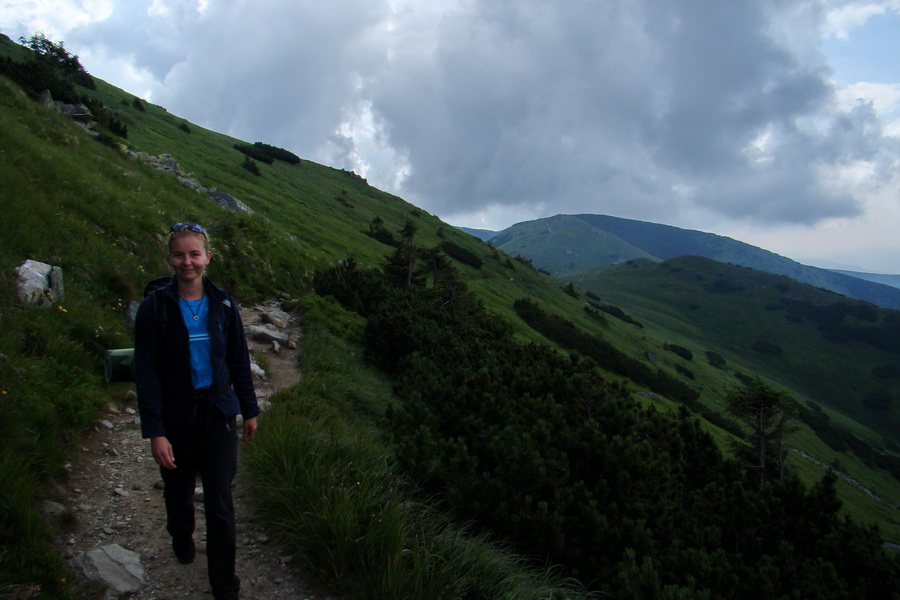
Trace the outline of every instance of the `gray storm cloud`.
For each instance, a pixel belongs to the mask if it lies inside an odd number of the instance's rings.
[[[858,215],[863,208],[849,187],[834,185],[829,176],[857,161],[871,161],[876,179],[897,157],[897,146],[885,138],[870,105],[840,112],[825,59],[812,44],[825,20],[806,0],[741,2],[620,0],[547,3],[542,0],[472,0],[424,10],[418,3],[351,0],[323,3],[266,0],[252,3],[207,2],[205,9],[156,0],[148,17],[148,3],[116,2],[110,18],[71,31],[68,39],[129,54],[134,64],[154,74],[153,100],[203,125],[247,139],[270,142],[335,166],[365,170],[371,182],[408,198],[437,215],[475,212],[486,206],[546,206],[557,212],[594,212],[664,221],[691,207],[732,219],[766,223],[812,224],[828,218]]]

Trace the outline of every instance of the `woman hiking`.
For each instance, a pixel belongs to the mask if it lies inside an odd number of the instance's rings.
[[[197,473],[201,475],[207,530],[207,556],[209,581],[215,600],[233,600],[239,598],[240,580],[235,572],[236,527],[231,488],[237,465],[237,414],[243,417],[242,441],[251,441],[255,435],[259,411],[250,368],[249,352],[236,301],[225,291],[215,285],[204,275],[212,257],[208,233],[200,224],[183,221],[170,227],[167,259],[176,273],[169,283],[145,296],[136,315],[134,369],[143,438],[150,438],[152,454],[162,474],[168,531],[176,559],[183,563],[191,563],[196,555],[193,534],[195,528],[194,491]]]

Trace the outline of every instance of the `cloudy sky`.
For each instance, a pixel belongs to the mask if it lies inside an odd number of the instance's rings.
[[[360,173],[374,185],[401,196],[452,224],[497,230],[521,221],[562,213],[601,213],[728,235],[799,260],[820,259],[874,272],[900,273],[900,0],[565,0],[119,0],[0,0],[0,30],[14,39],[40,30],[78,55],[89,72],[203,126],[250,141],[261,141],[290,149],[302,157]]]

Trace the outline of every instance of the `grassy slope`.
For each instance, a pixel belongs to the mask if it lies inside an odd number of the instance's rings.
[[[869,410],[859,402],[865,394],[891,385],[889,381],[871,375],[871,367],[898,362],[897,355],[860,342],[839,343],[828,340],[808,317],[796,323],[787,318],[787,310],[774,308],[782,298],[805,299],[818,305],[852,301],[828,292],[799,284],[789,279],[694,257],[684,257],[656,265],[643,263],[602,271],[582,281],[583,285],[600,293],[614,303],[622,302],[631,309],[652,308],[656,316],[652,321],[666,323],[671,330],[689,334],[693,343],[708,345],[710,350],[727,352],[731,359],[753,373],[761,373],[805,394],[819,403],[846,414],[895,442],[900,412],[895,405],[889,412]],[[785,349],[782,356],[772,356],[752,350],[751,345],[758,340],[772,341]],[[740,289],[729,291],[709,291],[718,282],[740,285]],[[881,316],[893,312],[881,310]]]
[[[636,357],[655,351],[662,367],[671,370],[681,359],[661,348],[667,342],[693,349],[696,359],[689,364],[705,402],[717,407],[734,378],[706,364],[701,357],[706,349],[722,350],[708,342],[705,324],[687,325],[665,308],[641,295],[612,295],[617,284],[598,292],[646,323],[643,331],[609,317],[602,327],[584,315],[583,303],[561,292],[557,282],[513,260],[392,195],[381,192],[348,173],[306,161],[300,166],[259,164],[263,177],[256,177],[239,167],[244,157],[231,147],[238,140],[189,124],[191,134],[179,129],[184,120],[150,104],[141,112],[131,104],[132,96],[98,81],[96,96],[118,111],[129,129],[128,147],[153,154],[170,153],[203,184],[234,195],[255,209],[254,217],[239,219],[174,180],[91,140],[67,120],[38,107],[5,81],[0,82],[0,206],[7,229],[0,241],[0,288],[6,292],[0,315],[5,326],[0,348],[19,368],[34,368],[22,348],[28,346],[21,330],[35,318],[11,302],[12,270],[28,257],[63,266],[68,290],[64,308],[41,316],[59,332],[78,341],[78,360],[87,363],[85,384],[97,397],[94,406],[122,390],[100,383],[100,355],[103,348],[130,346],[129,333],[122,323],[122,306],[139,297],[144,281],[165,271],[162,234],[171,222],[190,219],[212,224],[217,255],[212,270],[214,278],[227,280],[244,301],[273,296],[280,290],[294,297],[307,293],[312,270],[351,255],[364,264],[378,264],[391,249],[363,234],[377,215],[395,232],[410,218],[418,226],[417,243],[431,247],[446,238],[477,253],[485,260],[481,270],[458,264],[471,286],[491,310],[510,322],[521,339],[542,340],[515,317],[512,301],[530,295],[585,329],[602,333],[619,348]],[[855,477],[888,498],[899,498],[896,482],[863,467],[853,457],[836,456],[806,431],[797,436],[797,445],[826,464],[837,459]],[[900,540],[896,512],[885,511],[851,488],[841,490],[852,512],[881,523],[890,540]],[[758,370],[737,352],[722,351],[730,363],[752,372]],[[814,479],[821,469],[799,461],[803,474]],[[83,414],[70,425],[75,429],[92,421],[92,414]],[[849,420],[846,425],[867,436],[867,431]],[[711,428],[723,443],[727,435]]]
[[[687,257],[660,264],[640,261],[593,272],[575,283],[599,295],[604,301],[621,307],[646,327],[633,333],[645,343],[645,351],[656,351],[664,363],[680,363],[696,373],[695,383],[702,390],[701,400],[711,407],[722,408],[721,402],[730,386],[738,385],[734,372],[766,378],[790,393],[799,403],[815,402],[825,410],[833,424],[883,448],[886,441],[896,449],[898,412],[896,401],[889,414],[867,409],[858,402],[862,394],[869,389],[890,386],[890,382],[874,379],[869,370],[875,365],[897,362],[897,356],[860,343],[840,344],[826,341],[812,323],[788,323],[783,312],[765,309],[785,295],[833,302],[841,298],[829,292],[802,285],[788,279],[703,259]],[[792,445],[825,464],[839,463],[839,468],[888,501],[882,504],[843,480],[840,485],[842,497],[852,513],[882,524],[888,539],[900,540],[900,513],[896,508],[900,494],[900,483],[884,472],[868,468],[854,455],[834,452],[805,427],[793,436]],[[823,468],[795,454],[792,462],[807,482],[820,477]],[[769,356],[753,351],[749,346],[757,339],[775,341],[786,350],[783,356]],[[709,293],[706,288],[719,278],[742,282],[746,289],[741,292]],[[666,342],[687,347],[695,357],[689,362],[659,348]],[[704,356],[707,351],[717,352],[728,361],[725,370],[711,367]]]
[[[653,258],[650,254],[626,242],[614,235],[591,225],[578,217],[567,215],[519,223],[500,233],[491,240],[491,244],[509,254],[526,256],[538,266],[561,278],[588,270],[598,265],[614,264],[636,258]]]

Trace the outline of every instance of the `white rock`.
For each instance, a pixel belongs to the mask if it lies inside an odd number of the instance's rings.
[[[92,579],[101,581],[108,586],[113,597],[120,597],[138,592],[143,582],[144,569],[141,563],[139,555],[116,544],[110,544],[88,552],[83,563],[83,569],[86,576]]]

